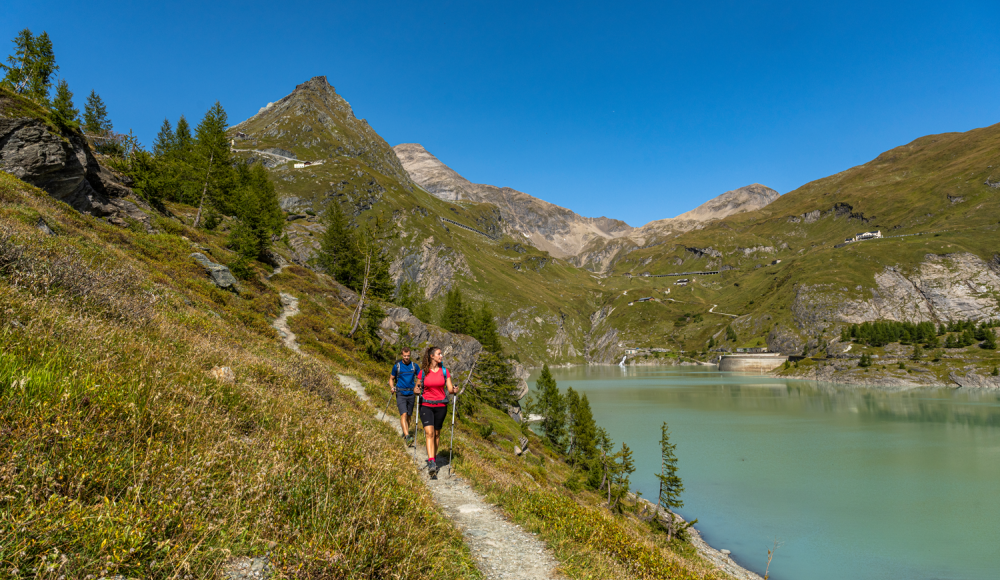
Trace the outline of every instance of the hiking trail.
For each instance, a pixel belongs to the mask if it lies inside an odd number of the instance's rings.
[[[282,312],[278,318],[273,321],[272,326],[278,331],[285,346],[300,354],[303,354],[298,345],[295,334],[291,330],[287,322],[288,318],[299,313],[298,299],[290,294],[282,292],[280,295],[280,300],[283,307]]]
[[[558,563],[546,545],[532,534],[504,518],[499,509],[489,503],[462,478],[448,469],[448,457],[443,454],[436,459],[441,470],[436,480],[430,479],[425,468],[427,456],[426,449],[417,439],[416,449],[407,449],[406,453],[412,457],[421,479],[430,490],[435,502],[440,505],[444,514],[462,532],[464,541],[470,549],[479,569],[488,580],[557,580],[564,577],[556,573]],[[288,318],[299,313],[298,299],[283,291],[280,295],[283,311],[272,325],[279,333],[285,346],[304,356],[287,322]],[[338,374],[341,385],[355,392],[361,400],[372,403],[360,381],[353,376]],[[392,426],[398,435],[402,435],[398,416],[378,408],[373,416]],[[230,566],[240,566],[240,573],[232,568],[225,576],[233,580],[251,580],[255,576],[239,574],[244,570],[250,571],[253,563],[240,561]]]
[[[424,467],[427,456],[426,449],[418,439],[415,450],[407,450],[418,467],[422,481],[428,486],[435,501],[441,506],[446,517],[451,520],[462,533],[484,577],[490,580],[546,580],[564,578],[555,572],[559,564],[544,543],[517,525],[505,519],[501,512],[471,488],[464,479],[446,469],[448,458],[443,453],[436,459],[441,470],[437,480],[430,480]],[[371,402],[362,385],[355,377],[340,374],[339,378],[342,385],[356,393],[361,400]],[[374,417],[391,425],[398,434],[402,435],[398,415],[378,409]]]

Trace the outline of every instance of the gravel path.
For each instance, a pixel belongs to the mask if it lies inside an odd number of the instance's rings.
[[[279,333],[285,346],[293,350],[298,353],[302,353],[297,343],[296,336],[291,330],[287,322],[288,318],[299,313],[298,299],[290,294],[282,292],[280,298],[283,308],[281,315],[271,324]]]
[[[425,469],[426,449],[419,443],[409,451],[420,471],[421,478],[431,491],[435,500],[442,508],[446,516],[460,529],[481,571],[488,580],[543,580],[564,578],[555,571],[559,565],[545,544],[530,533],[505,519],[499,509],[488,503],[461,477],[447,469],[447,455],[438,458],[438,464],[443,466],[436,480],[431,480]],[[338,375],[342,385],[356,392],[362,400],[370,400],[357,378],[346,375]],[[376,417],[392,426],[401,435],[399,424],[393,408],[393,412],[385,413],[380,408],[376,413]],[[385,400],[379,400],[378,405],[385,405]]]

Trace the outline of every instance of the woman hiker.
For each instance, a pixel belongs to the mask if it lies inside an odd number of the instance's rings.
[[[454,394],[456,390],[452,383],[451,375],[442,364],[443,355],[441,349],[435,346],[430,346],[424,353],[418,378],[421,382],[421,389],[417,392],[422,395],[422,403],[419,413],[420,421],[424,427],[428,458],[427,463],[428,472],[431,478],[436,478],[438,467],[435,461],[435,455],[439,447],[439,436],[447,415],[448,394]]]
[[[414,393],[417,374],[421,368],[411,360],[411,348],[403,347],[401,351],[401,360],[394,363],[389,379],[389,384],[391,391],[396,397],[397,407],[400,414],[400,423],[404,440],[407,446],[413,446],[413,438],[409,436],[410,428],[409,421],[413,414],[414,405],[416,396]]]

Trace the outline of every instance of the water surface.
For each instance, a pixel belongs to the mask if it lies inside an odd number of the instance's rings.
[[[660,423],[668,422],[685,486],[683,517],[700,519],[696,527],[713,547],[731,550],[737,562],[762,574],[768,549],[777,538],[779,546],[770,571],[774,580],[879,579],[1000,579],[1000,394],[940,388],[896,392],[718,372],[704,367],[643,367],[626,369],[603,366],[552,369],[561,391],[570,386],[587,395],[599,424],[608,430],[618,446],[623,440],[632,448],[637,468],[632,486],[654,501],[658,490],[653,473],[658,470]]]

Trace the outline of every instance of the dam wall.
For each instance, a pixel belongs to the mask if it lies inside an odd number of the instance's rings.
[[[719,364],[719,371],[728,372],[769,372],[784,364],[788,357],[777,353],[760,353],[756,354],[728,354],[722,355]]]

